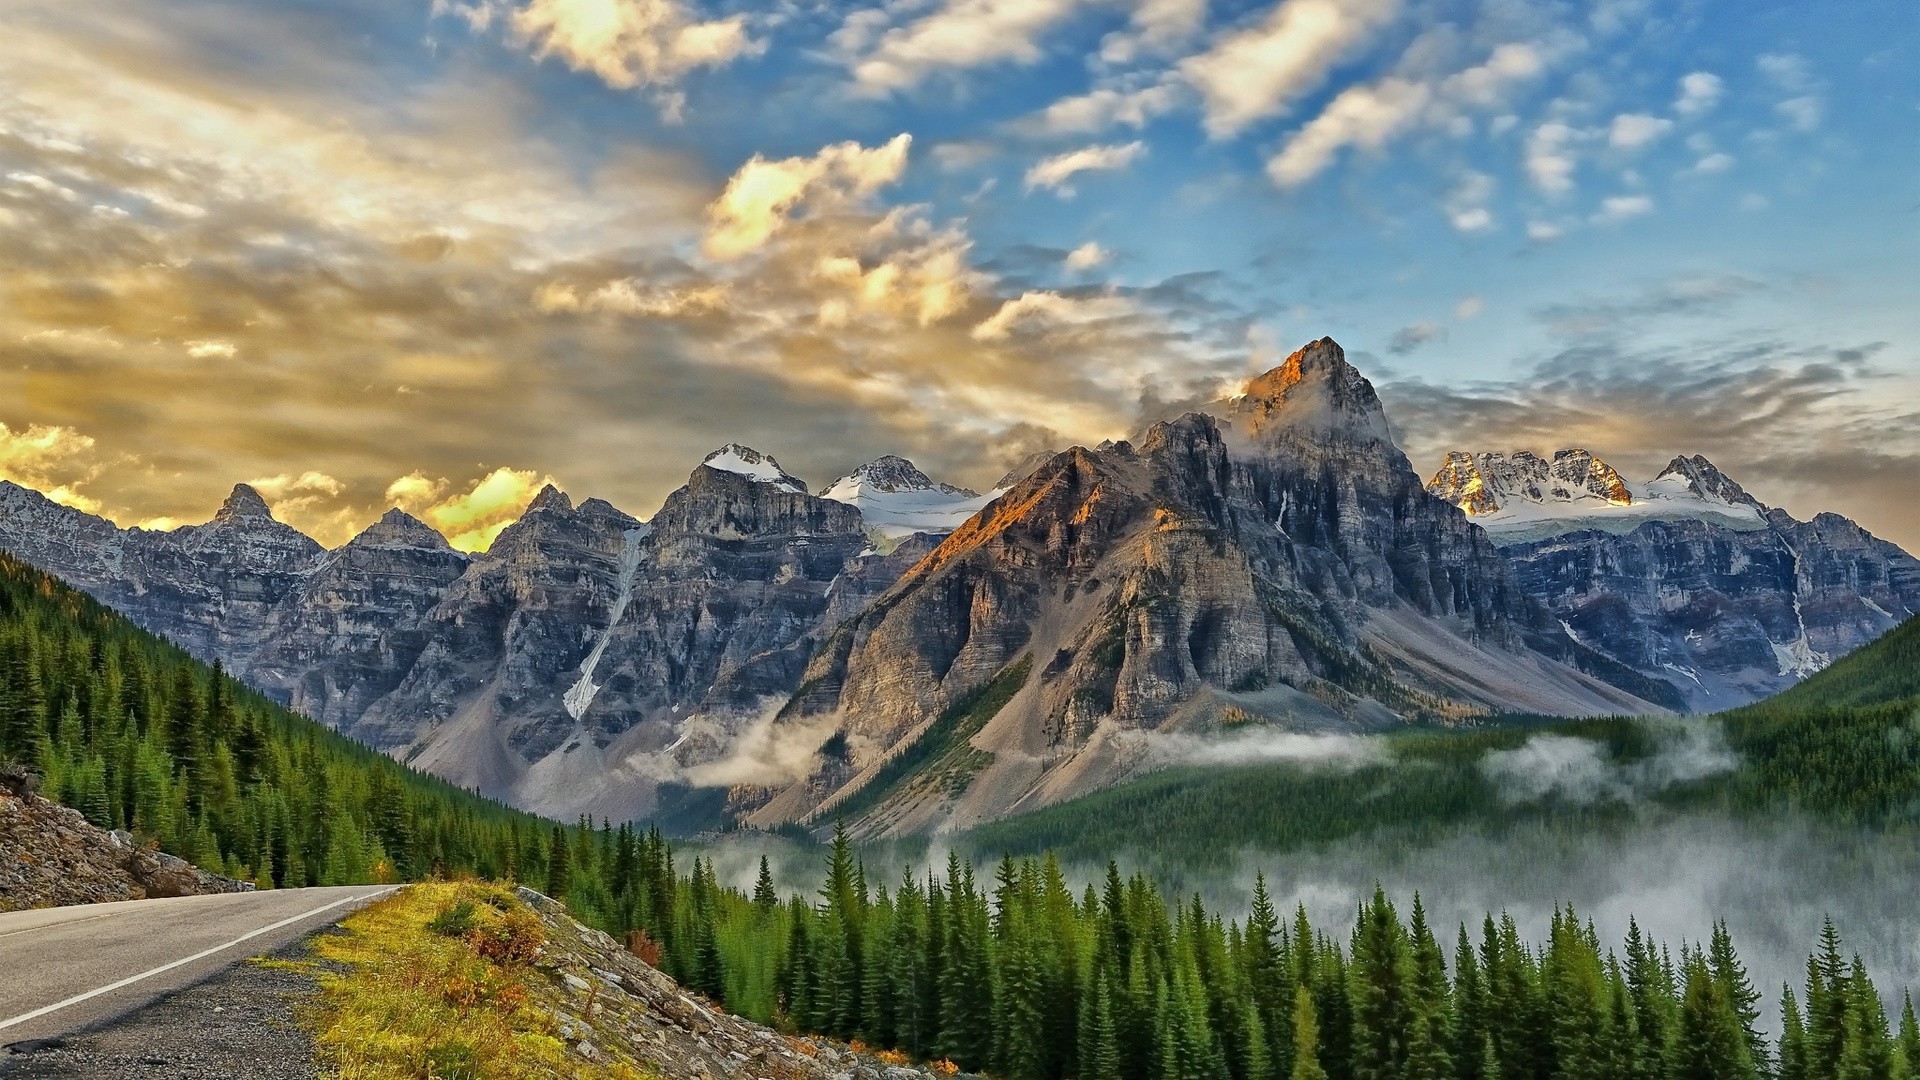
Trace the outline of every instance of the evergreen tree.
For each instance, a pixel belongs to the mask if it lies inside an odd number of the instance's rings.
[[[1294,1063],[1289,1075],[1291,1080],[1328,1080],[1328,1074],[1319,1060],[1319,1030],[1313,998],[1304,985],[1296,989],[1293,1013],[1294,1045]]]

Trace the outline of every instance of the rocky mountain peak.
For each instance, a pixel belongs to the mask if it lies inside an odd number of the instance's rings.
[[[1391,444],[1392,439],[1380,400],[1370,382],[1347,361],[1343,349],[1330,337],[1317,340],[1292,354],[1279,366],[1249,381],[1240,395],[1226,402],[1228,414],[1243,420],[1250,435],[1268,430],[1292,432],[1311,437],[1341,436]]]
[[[786,471],[773,456],[737,443],[730,443],[707,455],[701,462],[702,467],[741,475],[757,482],[769,484],[799,493],[808,492],[804,482]]]
[[[275,520],[268,505],[255,488],[245,483],[236,484],[216,514],[214,520],[219,523],[264,521],[271,522]]]
[[[1627,505],[1633,502],[1632,495],[1620,474],[1609,465],[1582,448],[1556,450],[1547,474],[1554,482],[1550,489],[1552,496],[1563,499],[1595,496],[1615,505]]]
[[[386,512],[380,519],[349,541],[351,546],[388,548],[414,548],[438,551],[451,549],[444,535],[397,507]]]
[[[1677,456],[1655,477],[1650,487],[1677,487],[1700,498],[1763,509],[1763,505],[1702,455]]]
[[[1496,512],[1500,507],[1497,496],[1489,487],[1472,454],[1462,451],[1451,451],[1447,456],[1441,468],[1427,484],[1427,490],[1432,494],[1458,507],[1469,515],[1478,515]]]
[[[528,507],[527,513],[546,510],[572,511],[573,507],[571,499],[554,485],[550,483],[543,487]]]
[[[836,497],[833,493],[857,488],[865,492],[895,494],[915,492],[936,492],[964,498],[975,498],[979,493],[969,489],[935,481],[915,466],[910,460],[894,455],[886,455],[859,467],[846,476],[839,478],[822,493],[823,497]]]

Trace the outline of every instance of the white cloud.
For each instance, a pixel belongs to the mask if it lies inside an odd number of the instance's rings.
[[[472,483],[464,490],[456,491],[452,480],[431,478],[419,471],[394,480],[385,491],[386,502],[415,516],[444,533],[452,546],[463,551],[482,551],[489,547],[497,536],[522,515],[537,493],[553,480],[531,471],[501,467]]]
[[[1682,116],[1691,117],[1700,115],[1712,110],[1724,95],[1724,82],[1718,75],[1702,71],[1687,74],[1679,81],[1680,93],[1674,104],[1674,110]]]
[[[1097,242],[1090,241],[1077,247],[1068,253],[1064,260],[1064,264],[1069,270],[1084,271],[1099,267],[1110,260],[1112,253]]]
[[[1671,120],[1650,115],[1634,113],[1617,115],[1612,122],[1608,136],[1609,145],[1618,149],[1636,149],[1657,141],[1673,128]]]
[[[1494,220],[1486,206],[1495,192],[1495,181],[1490,175],[1476,171],[1469,171],[1446,199],[1445,208],[1450,222],[1456,230],[1463,232],[1481,231],[1492,227]]]
[[[189,356],[198,359],[233,359],[237,353],[237,347],[230,342],[214,339],[187,340],[184,344]]]
[[[1775,107],[1776,111],[1794,127],[1803,132],[1810,132],[1818,129],[1822,121],[1824,109],[1821,99],[1811,95],[1806,95],[1779,102]]]
[[[726,309],[731,290],[723,283],[703,283],[687,285],[675,285],[647,282],[635,277],[609,281],[583,294],[573,285],[555,282],[541,286],[534,294],[535,307],[542,312],[599,312],[646,317],[673,318],[718,312]]]
[[[1047,157],[1030,168],[1024,177],[1028,191],[1041,186],[1068,198],[1074,193],[1068,182],[1078,173],[1094,171],[1112,171],[1125,169],[1146,152],[1145,142],[1136,140],[1125,144],[1101,145],[1090,146]]]
[[[273,501],[304,495],[317,495],[336,496],[345,492],[345,486],[340,480],[320,471],[310,470],[299,474],[284,473],[271,476],[251,479],[246,482],[265,499]]]
[[[1790,92],[1802,91],[1812,87],[1813,80],[1809,66],[1804,58],[1796,54],[1769,53],[1756,57],[1756,65],[1763,75],[1781,89]]]
[[[1643,195],[1609,197],[1603,200],[1601,211],[1591,219],[1597,224],[1614,224],[1652,212],[1655,204],[1650,197]]]
[[[833,207],[865,198],[899,179],[905,168],[911,136],[903,133],[886,143],[870,149],[849,141],[826,147],[811,157],[793,157],[772,162],[756,154],[732,176],[719,199],[711,205],[705,247],[709,254],[719,258],[734,258],[758,249],[787,224],[788,218],[804,201]]]
[[[0,421],[0,478],[39,491],[54,502],[97,515],[103,509],[97,500],[81,492],[78,488],[94,475],[95,469],[88,464],[95,448],[95,440],[68,426],[35,424],[17,430]]]
[[[1549,243],[1559,239],[1564,235],[1564,230],[1559,226],[1548,222],[1532,221],[1527,224],[1527,234],[1530,240],[1536,243]]]
[[[1551,120],[1535,128],[1528,138],[1524,153],[1524,165],[1535,186],[1549,195],[1563,194],[1573,188],[1573,175],[1577,162],[1571,145],[1582,138],[1582,133],[1566,124]]]
[[[1714,152],[1703,157],[1685,172],[1690,174],[1701,175],[1709,175],[1727,171],[1733,167],[1736,162],[1732,156],[1722,152]]]
[[[1328,167],[1343,148],[1350,146],[1377,150],[1404,131],[1419,124],[1444,124],[1459,118],[1461,109],[1497,107],[1512,87],[1541,73],[1545,67],[1545,55],[1538,47],[1520,43],[1506,43],[1495,48],[1484,63],[1430,82],[1391,75],[1372,84],[1353,86],[1342,92],[1316,117],[1296,133],[1268,164],[1269,176],[1282,187],[1297,187]]]
[[[1170,111],[1179,104],[1182,90],[1175,84],[1162,82],[1135,89],[1097,88],[1085,94],[1059,99],[1021,125],[1046,134],[1093,134],[1119,125],[1140,129],[1152,118]]]
[[[963,70],[999,62],[1036,63],[1042,56],[1038,38],[1075,12],[1083,0],[944,0],[935,11],[904,25],[880,29],[888,16],[876,8],[852,14],[833,38],[850,61],[857,91],[876,97],[910,88],[937,70]]]
[[[744,15],[700,23],[674,0],[532,0],[510,16],[514,36],[531,47],[536,58],[557,57],[575,71],[591,72],[616,89],[670,85],[696,68],[724,66],[738,57],[763,51],[765,45],[749,38]],[[465,16],[470,26],[483,29],[490,17]]]
[[[1134,313],[1134,306],[1123,298],[1111,295],[1071,297],[1050,291],[1028,291],[1017,298],[1005,301],[991,316],[974,327],[971,334],[976,340],[993,341],[1009,338],[1022,329],[1084,324],[1125,317]]]
[[[1180,71],[1203,97],[1206,129],[1215,139],[1230,136],[1259,120],[1287,112],[1293,101],[1323,84],[1334,65],[1398,12],[1398,0],[1283,0],[1259,23],[1221,36],[1204,52],[1181,62]]]
[[[1108,64],[1129,64],[1148,54],[1163,54],[1191,41],[1204,26],[1208,0],[1136,0],[1131,17],[1129,31],[1110,34],[1101,42],[1100,58]]]
[[[1470,319],[1481,313],[1484,308],[1484,303],[1481,297],[1471,294],[1464,297],[1456,304],[1455,311],[1456,317],[1462,319]]]

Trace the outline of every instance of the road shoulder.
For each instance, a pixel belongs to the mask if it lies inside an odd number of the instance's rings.
[[[205,981],[167,995],[124,1016],[58,1040],[15,1044],[0,1053],[0,1078],[79,1080],[152,1080],[159,1075],[174,1080],[230,1080],[235,1076],[268,1080],[311,1080],[319,1075],[312,1036],[299,1025],[298,1012],[309,1006],[320,990],[308,964],[264,964],[252,959],[232,966]],[[302,938],[268,955],[270,961],[307,961],[308,943]]]

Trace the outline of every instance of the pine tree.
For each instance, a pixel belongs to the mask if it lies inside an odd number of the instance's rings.
[[[1305,985],[1296,988],[1293,1015],[1294,1043],[1294,1061],[1289,1080],[1328,1080],[1328,1075],[1319,1058],[1319,1029],[1314,1002]]]
[[[571,876],[571,861],[570,846],[563,827],[556,825],[552,828],[549,842],[546,872],[546,893],[556,899],[564,898],[569,888]]]
[[[1897,1040],[1898,1069],[1896,1073],[1897,1080],[1913,1080],[1920,1075],[1920,1022],[1916,1022],[1916,1016],[1911,994],[1903,995],[1903,1004]]]
[[[779,906],[779,900],[770,870],[768,858],[762,854],[759,864],[759,869],[753,896],[754,909],[763,919],[774,911]]]
[[[1813,1080],[1808,1061],[1805,1027],[1801,1012],[1791,986],[1782,985],[1782,1031],[1776,1076],[1778,1080]]]

